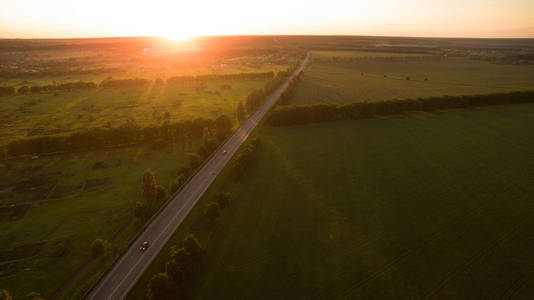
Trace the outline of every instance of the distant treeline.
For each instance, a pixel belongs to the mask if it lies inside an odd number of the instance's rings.
[[[282,105],[286,105],[289,101],[290,99],[293,95],[295,91],[296,87],[301,80],[301,77],[304,71],[300,71],[294,78],[292,78],[287,87],[283,92],[278,100],[278,104]]]
[[[152,82],[152,80],[140,78],[136,78],[132,79],[107,79],[101,82],[100,86],[103,88],[119,88],[140,87],[144,87],[150,85]]]
[[[32,86],[23,86],[17,89],[17,93],[22,95],[25,94],[36,93],[59,92],[63,92],[72,91],[93,89],[97,88],[97,84],[93,82],[86,82],[81,81],[77,82],[72,82],[59,84],[39,86],[38,85]]]
[[[185,138],[202,137],[205,128],[213,128],[217,126],[216,122],[210,119],[197,118],[199,119],[185,121],[174,123],[165,123],[159,126],[155,126],[141,127],[134,122],[128,122],[118,127],[111,128],[107,129],[103,128],[96,128],[63,136],[45,136],[15,140],[9,143],[5,146],[6,156],[30,155],[73,152],[113,147],[133,145],[152,142],[156,142]]]
[[[271,113],[268,118],[268,122],[274,126],[283,126],[330,121],[335,120],[372,118],[373,117],[399,114],[411,111],[433,111],[441,109],[449,109],[491,105],[529,103],[534,103],[534,91],[522,91],[518,92],[500,93],[480,95],[452,96],[435,97],[420,99],[393,100],[378,102],[362,102],[339,105],[331,104],[296,105],[288,106],[277,106]]]
[[[319,62],[325,62],[344,63],[364,61],[404,61],[409,60],[416,61],[431,60],[442,59],[446,59],[446,57],[433,55],[408,55],[404,56],[400,55],[394,56],[359,56],[355,57],[339,56],[335,56],[327,58],[314,58],[314,61]]]
[[[167,79],[167,84],[180,84],[188,82],[208,81],[221,80],[245,80],[266,79],[270,79],[274,77],[274,72],[270,71],[271,72],[246,73],[222,74],[207,74],[203,75],[181,76],[177,76]]]
[[[255,90],[248,95],[245,101],[245,107],[248,113],[251,114],[259,108],[264,102],[267,96],[276,90],[280,85],[284,83],[287,78],[294,72],[299,65],[291,66],[288,70],[278,72],[275,77],[266,83],[264,87],[259,89]]]

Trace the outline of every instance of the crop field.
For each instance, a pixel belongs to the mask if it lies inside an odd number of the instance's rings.
[[[331,51],[312,52],[313,61],[308,65],[292,99],[289,104],[307,104],[323,102],[330,103],[343,103],[438,96],[502,92],[531,89],[534,81],[534,65],[522,65],[498,64],[461,57],[450,57],[395,53]],[[349,58],[353,61],[334,61],[333,57]]]
[[[190,120],[200,117],[214,119],[224,113],[236,122],[236,108],[239,101],[243,101],[250,92],[263,86],[266,81],[262,80],[240,80],[238,81],[214,81],[203,84],[166,85],[160,86],[102,89],[102,88],[86,91],[0,97],[0,132],[0,144],[4,144],[14,139],[22,137],[65,133],[89,128],[109,126],[116,127],[131,119],[141,126],[160,124],[165,121],[175,122],[182,120]]]
[[[133,223],[133,208],[141,196],[141,178],[144,171],[149,168],[155,173],[157,182],[166,187],[175,176],[176,170],[186,164],[186,155],[191,149],[181,142],[161,149],[152,149],[148,147],[135,147],[104,151],[93,151],[84,153],[27,159],[0,161],[0,178],[2,182],[0,189],[0,242],[3,246],[0,252],[0,286],[8,286],[15,297],[24,295],[30,291],[37,291],[47,298],[64,282],[71,277],[89,256],[91,243],[96,237],[110,240],[116,254],[124,247],[137,228]],[[60,249],[65,249],[65,253],[61,253]]]
[[[417,113],[394,117],[274,128],[265,125],[253,135],[262,139],[262,148],[258,159],[248,175],[240,181],[231,178],[231,168],[226,168],[130,295],[130,299],[139,299],[145,295],[148,280],[154,273],[163,271],[171,245],[177,245],[187,232],[195,233],[204,249],[204,261],[187,290],[186,298],[278,299],[283,298],[416,299],[491,299],[503,296],[528,299],[534,290],[534,180],[534,105],[526,104],[431,113]],[[229,192],[231,196],[230,208],[221,217],[212,231],[205,231],[192,221],[203,212],[205,204],[221,192]]]

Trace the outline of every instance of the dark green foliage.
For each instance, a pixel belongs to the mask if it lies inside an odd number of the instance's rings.
[[[59,242],[52,246],[51,253],[50,253],[52,257],[57,257],[55,258],[63,257],[69,254],[70,252],[70,250],[68,246],[63,242]]]
[[[182,247],[177,249],[173,248],[171,251],[171,259],[166,264],[166,273],[170,279],[174,283],[175,287],[182,287],[196,270],[201,259],[201,247],[198,241],[194,235],[188,233],[182,243]],[[175,290],[175,292],[180,292],[179,290]]]
[[[220,217],[220,208],[218,204],[214,202],[212,202],[208,204],[206,208],[205,215],[209,220],[213,221]]]
[[[274,92],[278,87],[282,85],[289,76],[295,71],[298,66],[296,65],[291,67],[287,70],[278,72],[274,78],[268,82],[266,84],[263,89],[256,90],[251,93],[247,97],[245,101],[245,106],[248,113],[251,114],[257,110],[264,102],[267,96]]]
[[[71,82],[59,84],[40,86],[30,86],[32,87],[24,86],[20,87],[17,92],[19,95],[34,93],[50,93],[65,92],[76,91],[89,90],[97,88],[97,83],[92,82],[77,81],[79,82]]]
[[[31,91],[30,87],[26,86],[21,86],[23,87],[18,88],[17,92],[19,95],[23,95],[30,94],[31,92]]]
[[[93,258],[97,258],[102,256],[103,255],[104,255],[108,248],[108,243],[106,240],[102,239],[95,239],[92,244],[91,247],[91,255]]]
[[[154,174],[151,170],[147,169],[144,173],[142,179],[143,198],[145,202],[151,204],[156,201],[156,197],[157,193],[156,188],[156,183]]]
[[[500,93],[494,94],[459,96],[448,96],[419,99],[394,100],[379,102],[361,102],[342,105],[328,104],[319,104],[292,106],[280,106],[275,108],[268,118],[268,122],[272,125],[277,126],[283,126],[346,119],[360,119],[404,113],[410,111],[433,111],[441,109],[447,109],[462,108],[476,106],[525,103],[534,102],[534,91],[526,91],[522,92]]]
[[[171,300],[176,299],[175,288],[172,281],[166,273],[159,273],[154,275],[150,281],[148,289],[148,299],[153,300]]]
[[[166,189],[162,186],[157,184],[153,172],[150,170],[145,170],[142,178],[143,200],[145,201],[137,201],[134,210],[134,215],[141,223],[145,222],[158,210],[168,197]]]
[[[261,141],[257,138],[251,140],[241,152],[237,155],[234,165],[234,173],[237,179],[242,177],[251,166],[255,158],[256,154],[261,147]]]
[[[41,297],[40,293],[35,292],[31,292],[26,295],[26,299],[29,300],[46,300],[42,297]]]
[[[180,84],[190,82],[197,82],[217,80],[245,80],[266,79],[273,78],[274,74],[271,70],[270,72],[254,73],[246,73],[224,74],[213,74],[190,76],[178,76],[172,77],[167,80],[167,84]]]
[[[0,300],[12,300],[12,298],[6,289],[0,289]]]
[[[185,282],[186,278],[186,270],[185,272],[184,267],[182,264],[178,263],[176,259],[171,259],[171,260],[167,262],[166,267],[165,269],[168,276],[173,282],[176,286],[180,286]]]
[[[240,122],[244,121],[246,118],[246,112],[243,104],[241,101],[238,103],[237,110],[237,120]]]
[[[214,122],[214,126],[217,137],[219,140],[223,140],[229,133],[231,130],[233,126],[231,119],[228,116],[224,115],[220,115]]]
[[[161,203],[167,199],[168,195],[166,190],[163,186],[159,185],[157,185],[156,188],[156,201],[157,199],[158,203]]]
[[[182,242],[183,246],[192,258],[194,261],[199,262],[201,257],[202,249],[200,244],[198,240],[193,234],[189,233],[188,233]]]
[[[191,154],[189,154],[188,157],[189,165],[190,169],[194,170],[198,168],[201,165],[202,161],[202,157],[199,155],[195,153]]]
[[[303,70],[296,75],[296,76],[291,79],[287,87],[282,93],[278,101],[278,104],[284,105],[288,103],[292,96],[294,95],[296,87],[301,80],[301,76],[303,75]]]
[[[170,187],[169,188],[171,192],[171,193],[175,193],[185,182],[187,179],[187,177],[183,174],[179,174],[172,182]]]
[[[216,196],[216,200],[218,204],[221,209],[224,209],[228,207],[230,203],[230,194],[228,193],[221,193]]]
[[[149,85],[153,82],[152,81],[147,79],[136,78],[134,79],[119,79],[121,80],[113,79],[107,79],[101,82],[100,86],[104,88],[116,88],[137,87],[144,87]]]
[[[44,136],[33,138],[27,138],[15,140],[6,145],[7,153],[10,156],[23,155],[32,155],[48,153],[57,153],[83,151],[93,149],[99,149],[108,147],[125,146],[146,143],[159,140],[171,140],[176,139],[198,137],[202,136],[203,128],[209,127],[213,121],[206,119],[198,118],[193,121],[187,121],[171,124],[165,123],[160,126],[151,126],[142,128],[133,122],[128,122],[118,127],[112,128],[94,128],[86,131],[73,133],[74,134],[63,136]]]

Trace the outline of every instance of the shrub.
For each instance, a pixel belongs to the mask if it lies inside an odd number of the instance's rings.
[[[151,300],[171,300],[175,299],[175,287],[169,277],[166,273],[158,273],[152,277],[149,283],[148,294],[148,298]]]
[[[219,209],[220,210],[218,203],[212,202],[208,204],[206,208],[205,215],[209,220],[213,221],[217,219],[220,215]]]
[[[0,289],[0,300],[12,300],[12,298],[9,293],[6,289]]]
[[[221,193],[217,195],[216,199],[218,204],[221,209],[224,209],[228,207],[230,203],[230,195],[227,193]]]
[[[31,292],[26,295],[26,299],[29,300],[44,300],[46,299],[42,298],[40,294],[36,292]]]
[[[105,254],[109,246],[108,242],[106,240],[102,239],[95,239],[92,244],[91,249],[91,254],[93,258],[97,258],[100,257]]]

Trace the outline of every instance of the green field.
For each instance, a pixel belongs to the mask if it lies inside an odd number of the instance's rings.
[[[205,259],[198,273],[188,285],[187,298],[279,299],[285,298],[407,299],[428,298],[451,299],[488,299],[506,296],[529,299],[534,291],[534,184],[534,105],[526,104],[434,113],[416,113],[412,115],[355,121],[348,121],[276,128],[264,126],[254,134],[263,140],[263,148],[258,161],[246,178],[238,182],[228,178],[231,170],[226,168],[131,294],[130,299],[141,299],[146,293],[146,285],[151,275],[164,269],[163,264],[169,257],[169,246],[177,244],[189,230],[198,236],[205,250]],[[222,190],[232,194],[231,206],[211,231],[195,225],[207,202]]]
[[[94,151],[77,154],[43,157],[35,160],[25,159],[0,161],[0,242],[3,246],[0,252],[0,286],[9,288],[10,293],[18,298],[32,291],[37,291],[47,298],[68,279],[72,277],[89,257],[91,242],[96,238],[103,238],[112,241],[114,253],[96,265],[87,276],[95,276],[126,244],[138,228],[133,223],[133,210],[136,201],[141,199],[141,176],[148,167],[154,171],[158,183],[167,187],[179,168],[187,164],[186,155],[189,151],[193,152],[197,145],[196,141],[191,149],[180,143],[161,149],[152,149],[148,147],[135,147],[104,151]],[[54,257],[54,246],[61,241],[68,250],[68,255]],[[83,281],[69,292],[74,293],[88,284]]]
[[[531,89],[534,81],[534,66],[530,65],[519,66],[496,64],[484,61],[461,58],[430,56],[419,56],[410,58],[410,54],[334,51],[312,52],[312,61],[307,68],[289,104],[306,104],[323,102],[332,103],[343,103],[450,95],[458,95],[501,92]],[[360,60],[349,62],[335,62],[328,60],[334,57],[378,57],[379,59]],[[382,58],[393,57],[390,61]],[[405,56],[407,59],[398,59]],[[409,82],[405,77],[410,77]]]
[[[21,137],[72,132],[72,131],[109,125],[115,128],[129,120],[133,120],[142,126],[160,124],[165,121],[176,122],[200,117],[214,119],[224,113],[235,121],[237,103],[244,100],[248,94],[254,90],[263,87],[266,81],[260,80],[250,80],[248,81],[212,81],[203,85],[195,84],[152,86],[145,88],[127,88],[99,89],[87,91],[14,96],[0,98],[0,133],[0,145]],[[230,89],[222,89],[222,85],[229,85]],[[164,115],[168,112],[170,117]]]

